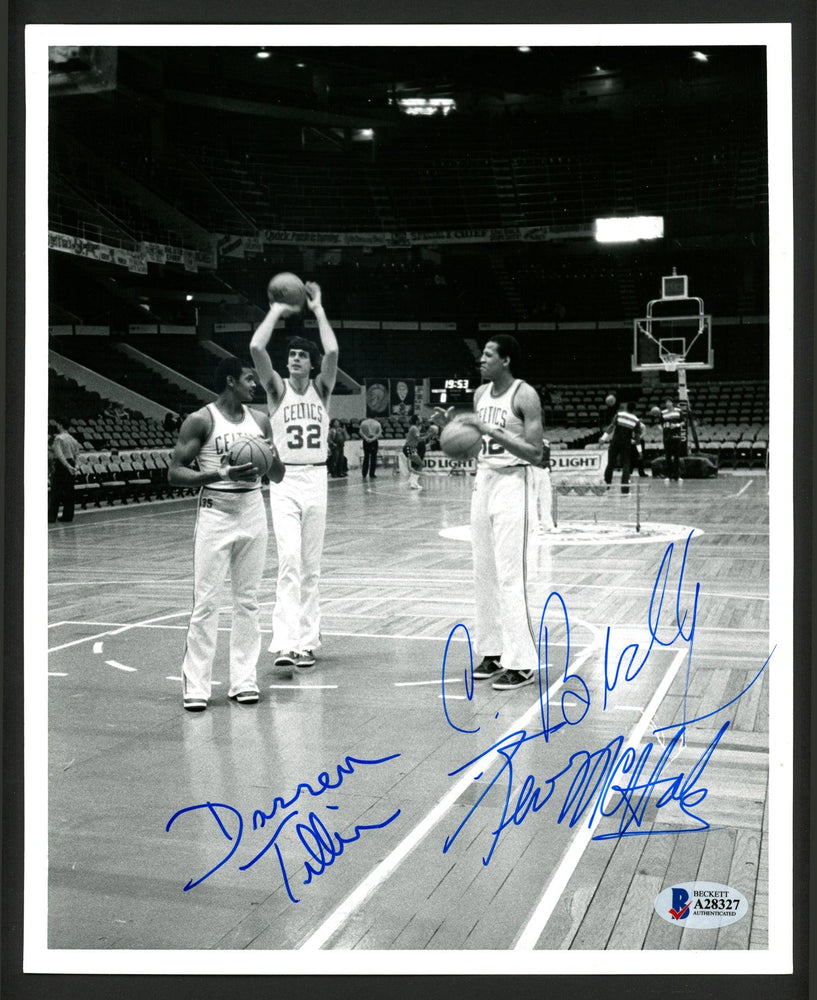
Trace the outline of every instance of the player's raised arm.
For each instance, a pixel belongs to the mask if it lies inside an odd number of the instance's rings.
[[[337,339],[324,311],[320,286],[314,282],[306,282],[305,286],[307,293],[307,304],[317,320],[323,353],[320,373],[316,381],[320,382],[322,388],[318,390],[327,398],[334,388],[337,374],[339,350]]]
[[[275,371],[272,364],[268,349],[275,327],[279,320],[297,311],[288,305],[278,302],[272,302],[267,315],[255,331],[250,343],[250,350],[259,380],[266,392],[270,405],[277,404],[284,390],[283,380]]]

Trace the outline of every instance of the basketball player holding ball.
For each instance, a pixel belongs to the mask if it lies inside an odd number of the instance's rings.
[[[273,370],[268,347],[278,321],[302,308],[296,302],[279,300],[274,294],[272,279],[269,290],[270,310],[253,335],[250,348],[259,378],[266,391],[273,437],[287,471],[284,480],[270,489],[270,504],[278,555],[278,575],[270,651],[275,652],[275,666],[307,670],[315,666],[315,652],[320,646],[319,584],[327,507],[327,466],[330,396],[335,385],[338,363],[338,343],[323,309],[320,286],[309,281],[304,287],[304,299],[317,321],[324,356],[320,361],[317,345],[307,338],[293,337],[289,343],[286,380]]]
[[[534,388],[512,374],[521,352],[514,337],[499,333],[486,343],[480,359],[481,375],[489,381],[474,392],[474,413],[456,418],[477,428],[483,436],[482,449],[477,456],[477,470],[471,505],[471,532],[476,603],[475,653],[483,658],[472,674],[476,680],[490,679],[495,690],[515,689],[534,682],[538,665],[538,639],[532,630],[527,609],[526,552],[532,520],[538,515],[532,508],[533,476],[538,474],[543,452],[543,430],[540,398]]]
[[[189,415],[181,426],[168,473],[169,484],[181,487],[200,487],[194,546],[194,606],[189,623],[182,666],[183,707],[191,713],[206,710],[211,694],[211,680],[218,630],[219,592],[229,570],[231,580],[233,608],[229,658],[229,697],[240,703],[251,704],[259,701],[256,669],[261,643],[258,615],[258,597],[266,556],[268,533],[260,476],[251,462],[231,464],[230,452],[237,440],[249,438],[272,441],[269,418],[248,408],[256,387],[254,369],[233,357],[224,359],[217,368],[215,387],[219,394],[217,400]],[[281,482],[285,469],[273,447],[273,457],[267,473],[273,482]]]

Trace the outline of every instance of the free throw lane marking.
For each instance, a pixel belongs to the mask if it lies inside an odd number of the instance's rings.
[[[606,794],[603,806],[595,811],[593,821],[588,825],[582,827],[570,845],[527,924],[523,929],[514,946],[514,950],[530,950],[534,948],[592,837],[594,832],[604,813],[604,807],[616,791],[611,787]],[[687,655],[686,651],[680,650],[673,659],[641,718],[632,731],[624,750],[631,747],[637,748],[650,722],[653,718]]]
[[[463,794],[472,787],[474,779],[484,773],[485,767],[481,761],[464,773],[462,777],[403,839],[336,908],[300,946],[300,950],[319,950],[350,917],[379,887],[437,824]],[[508,728],[503,739],[524,727],[528,721],[541,711],[538,697],[524,714]],[[574,670],[592,656],[600,646],[600,642],[596,641],[584,650],[573,665]],[[549,699],[564,683],[561,678],[553,684],[546,694]]]

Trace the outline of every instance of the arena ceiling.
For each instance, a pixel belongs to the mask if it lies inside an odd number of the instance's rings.
[[[592,105],[614,106],[617,100],[658,103],[670,100],[699,101],[734,99],[750,101],[765,96],[764,48],[739,46],[692,50],[686,47],[533,47],[527,52],[514,47],[320,47],[228,47],[118,48],[118,82],[121,88],[167,100],[193,94],[228,100],[275,103],[287,107],[382,118],[396,115],[396,97],[453,97],[460,112],[500,111],[513,105],[547,106],[554,110]]]

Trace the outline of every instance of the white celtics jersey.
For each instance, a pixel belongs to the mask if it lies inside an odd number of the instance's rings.
[[[243,405],[243,418],[237,422],[232,421],[223,414],[215,403],[209,403],[206,408],[212,417],[212,427],[208,437],[202,446],[197,458],[199,469],[204,472],[217,471],[222,464],[222,458],[226,456],[237,439],[245,436],[264,438],[264,433],[249,408]],[[227,491],[231,492],[256,489],[260,487],[260,476],[256,483],[248,482],[219,481],[208,485],[207,489]]]
[[[503,429],[516,436],[524,437],[524,421],[513,410],[513,399],[522,380],[516,379],[504,392],[497,396],[492,395],[492,384],[479,388],[475,397],[475,412],[481,420],[490,426]],[[500,443],[485,436],[483,440],[482,450],[477,457],[478,467],[497,468],[529,464],[508,452]]]
[[[296,393],[289,380],[285,378],[283,395],[277,407],[270,417],[274,441],[282,461],[288,465],[323,465],[327,461],[329,418],[328,411],[312,380],[303,394]]]

